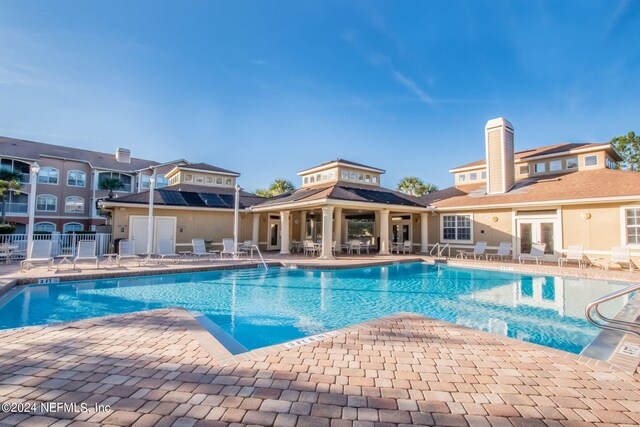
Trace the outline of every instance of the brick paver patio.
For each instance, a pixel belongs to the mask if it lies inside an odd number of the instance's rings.
[[[387,426],[408,424],[462,426],[591,426],[639,425],[640,421],[640,376],[628,374],[606,363],[411,314],[400,314],[346,328],[331,338],[261,356],[253,351],[244,362],[221,365],[220,349],[204,339],[194,321],[185,321],[183,310],[162,310],[81,321],[50,327],[34,327],[0,332],[0,400],[4,403],[30,402],[85,403],[90,406],[87,412],[0,413],[0,423],[7,425],[185,425],[363,426]],[[94,404],[110,405],[110,412],[94,412]]]

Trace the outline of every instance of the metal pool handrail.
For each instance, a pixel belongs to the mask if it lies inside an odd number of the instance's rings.
[[[441,258],[443,253],[445,249],[448,249],[448,257],[446,258],[451,258],[450,253],[451,247],[450,249],[450,244],[448,243],[441,247],[440,243],[436,243],[429,253],[431,255],[433,255],[433,251],[437,249],[436,253],[438,258]]]
[[[631,322],[608,318],[599,311],[599,305],[603,303],[632,293],[640,290],[640,283],[637,283],[606,295],[590,303],[585,309],[585,315],[588,321],[597,327],[604,329],[633,334],[640,336],[640,325],[636,322]],[[594,319],[594,314],[597,319],[607,323],[608,324],[601,323]]]
[[[265,269],[266,270],[268,270],[268,268],[259,249],[257,245],[253,245],[252,244],[251,249],[255,248],[258,254]]]

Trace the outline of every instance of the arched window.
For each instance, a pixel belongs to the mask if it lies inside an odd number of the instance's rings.
[[[100,187],[100,182],[105,178],[117,178],[123,183],[123,187],[116,191],[125,192],[132,192],[132,176],[123,173],[113,172],[99,172],[99,178],[97,184],[98,185],[97,189],[101,188]]]
[[[70,222],[72,223],[65,223],[63,227],[63,233],[81,232],[84,230],[84,226],[80,223],[76,223]]]
[[[38,211],[51,212],[55,212],[57,209],[57,198],[52,195],[43,194],[36,197],[36,210]]]
[[[55,232],[57,226],[53,223],[47,222],[39,222],[34,225],[34,231],[37,232],[46,232],[51,233]]]
[[[67,175],[67,185],[77,187],[86,187],[86,173],[81,171],[75,170],[70,170]]]
[[[47,184],[52,184],[57,185],[59,177],[59,170],[51,167],[44,167],[39,170],[38,176],[38,183]]]
[[[84,213],[84,198],[77,196],[70,196],[65,198],[65,213]]]

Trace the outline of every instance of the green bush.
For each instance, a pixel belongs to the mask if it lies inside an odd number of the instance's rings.
[[[15,232],[16,228],[17,227],[13,224],[7,223],[3,223],[1,224],[0,225],[0,234],[12,234]]]

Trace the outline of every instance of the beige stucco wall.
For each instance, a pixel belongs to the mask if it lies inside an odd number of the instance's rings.
[[[563,240],[565,248],[569,245],[583,245],[585,250],[593,250],[606,251],[611,250],[612,247],[621,245],[621,233],[620,210],[621,204],[598,204],[594,205],[580,205],[566,206],[562,207],[563,227]],[[585,219],[580,216],[584,214],[590,214],[591,218]]]

